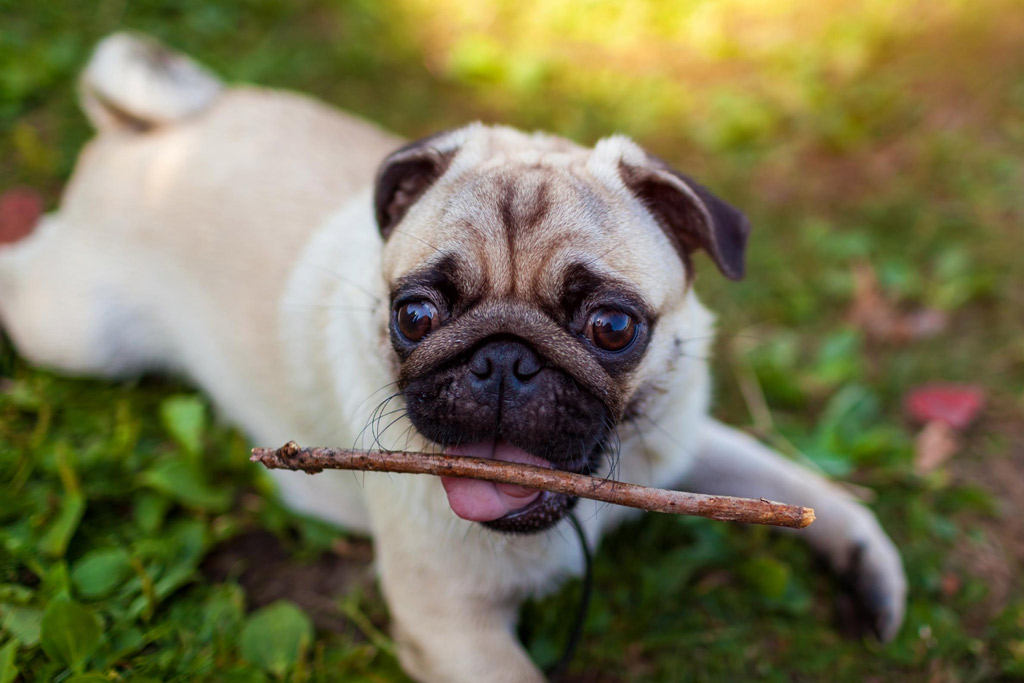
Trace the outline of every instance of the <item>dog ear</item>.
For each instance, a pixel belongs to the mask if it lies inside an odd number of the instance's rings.
[[[387,239],[409,209],[447,169],[458,150],[458,145],[449,130],[413,142],[395,151],[385,159],[378,171],[376,178],[374,198],[376,219],[383,238]]]
[[[629,165],[624,161],[620,162],[620,173],[627,187],[642,201],[671,239],[685,262],[689,264],[692,251],[704,249],[727,279],[742,280],[745,269],[745,249],[750,227],[748,220],[741,212],[715,196],[705,188],[656,157],[647,154],[647,163],[640,165]]]

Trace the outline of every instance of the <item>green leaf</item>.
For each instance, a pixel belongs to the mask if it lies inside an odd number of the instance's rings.
[[[101,674],[93,673],[74,675],[73,677],[66,679],[65,683],[109,683],[109,679]]]
[[[93,550],[83,556],[75,565],[71,573],[72,582],[78,594],[87,599],[94,599],[105,596],[121,585],[132,572],[130,555],[124,550],[119,548]]]
[[[790,333],[780,333],[767,342],[753,350],[747,357],[768,400],[773,406],[778,405],[799,409],[806,401],[805,393],[799,382],[797,369],[801,367],[802,357],[798,337]]]
[[[252,614],[243,628],[240,640],[240,651],[243,659],[277,676],[282,676],[297,665],[312,641],[313,635],[313,627],[309,618],[295,605],[286,601],[278,601]]]
[[[778,598],[782,596],[789,581],[790,571],[788,566],[773,558],[765,556],[751,558],[741,565],[740,572],[744,579],[749,583],[765,598]]]
[[[71,584],[67,564],[60,560],[49,567],[43,577],[41,586],[42,592],[45,596],[51,599],[71,599]]]
[[[11,635],[22,645],[26,647],[33,647],[39,642],[42,614],[42,610],[36,608],[23,606],[5,604],[0,606],[0,612],[3,616],[2,629]]]
[[[820,348],[816,365],[813,370],[815,378],[823,384],[832,386],[853,380],[861,373],[861,355],[862,337],[860,333],[854,330],[841,330],[827,335]]]
[[[206,428],[205,411],[205,405],[199,397],[194,395],[179,395],[167,398],[161,402],[159,410],[161,420],[164,427],[177,442],[191,455],[198,455],[202,449],[202,436]]]
[[[816,436],[821,443],[835,450],[845,450],[878,420],[880,411],[879,399],[873,391],[864,385],[848,384],[831,397],[822,414],[815,432]]]
[[[5,400],[10,401],[13,406],[21,410],[28,412],[36,412],[44,402],[43,397],[37,387],[30,385],[26,380],[12,382],[12,383],[3,393]]]
[[[241,587],[231,584],[222,584],[212,588],[209,598],[205,602],[202,607],[202,622],[196,630],[197,638],[202,642],[209,642],[222,638],[233,643],[245,617],[244,609],[245,593]]]
[[[165,497],[149,491],[144,491],[135,497],[133,508],[135,520],[141,530],[147,534],[155,534],[161,527],[171,502]]]
[[[105,670],[126,659],[146,646],[151,641],[143,630],[133,625],[127,625],[123,622],[113,621],[101,649],[90,658],[90,665],[97,670]],[[136,677],[132,676],[130,680],[135,681]]]
[[[821,439],[816,439],[798,433],[792,439],[798,450],[826,474],[832,477],[845,477],[853,470],[853,461],[847,454],[834,451]]]
[[[160,461],[140,476],[144,484],[189,507],[217,511],[224,511],[231,503],[232,491],[225,489],[215,489],[208,484],[202,473],[194,463],[179,458]]]
[[[60,510],[39,543],[39,548],[42,552],[51,557],[64,557],[68,544],[76,531],[85,511],[86,503],[84,496],[78,492],[64,497]]]
[[[65,491],[59,512],[39,543],[39,549],[45,554],[51,557],[63,557],[71,539],[77,530],[86,508],[86,500],[82,493],[74,468],[74,456],[68,447],[60,444],[56,450],[57,468]]]
[[[240,666],[218,671],[218,683],[263,683],[268,680],[266,675],[263,671],[246,666]],[[148,683],[159,683],[154,681]]]
[[[18,642],[12,640],[0,648],[0,683],[12,683],[20,672],[15,663]]]
[[[155,583],[154,588],[157,597],[162,598],[168,595],[189,580],[197,569],[208,544],[205,524],[197,520],[187,520],[181,522],[173,528],[169,537],[165,537],[165,542],[173,552],[171,561]]]
[[[5,602],[14,602],[20,604],[28,602],[33,599],[34,593],[32,590],[19,584],[5,583],[0,584],[0,601]]]
[[[52,659],[79,672],[86,659],[99,644],[103,631],[101,622],[93,611],[79,604],[64,600],[54,600],[47,608],[42,619],[40,644],[44,652]]]
[[[141,615],[145,616],[161,600],[192,579],[206,550],[209,541],[205,525],[200,520],[184,520],[171,527],[166,534],[158,540],[137,543],[135,547],[137,554],[144,557],[152,556],[155,562],[147,565],[146,570],[152,581],[148,588],[144,586],[142,595],[132,602],[127,613],[133,618]]]

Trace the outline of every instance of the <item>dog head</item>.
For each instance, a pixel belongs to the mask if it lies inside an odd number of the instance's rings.
[[[380,167],[375,192],[375,211],[385,243],[382,263],[391,301],[390,336],[398,380],[412,424],[423,436],[454,453],[516,461],[580,472],[597,472],[615,426],[636,407],[645,386],[666,375],[679,348],[678,337],[661,329],[684,304],[692,277],[691,254],[704,249],[727,278],[742,278],[748,223],[740,213],[623,137],[611,137],[588,150],[556,137],[476,124],[415,142],[393,153]],[[447,479],[443,481],[455,514],[499,530],[525,532],[542,530],[557,522],[575,501],[564,496],[469,480]]]

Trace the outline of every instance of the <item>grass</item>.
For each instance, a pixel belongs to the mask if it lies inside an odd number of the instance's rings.
[[[911,587],[907,623],[888,647],[840,635],[836,585],[793,538],[690,519],[648,518],[608,538],[597,556],[595,601],[569,678],[590,681],[760,680],[989,681],[1024,678],[1024,417],[1024,230],[1024,12],[1015,2],[719,2],[457,3],[453,0],[184,2],[16,3],[0,0],[0,188],[29,184],[54,204],[89,130],[74,104],[73,79],[97,38],[121,26],[146,31],[197,56],[230,79],[308,91],[411,137],[478,118],[553,130],[587,143],[615,131],[626,132],[747,210],[755,227],[746,282],[726,283],[701,259],[698,288],[721,317],[715,413],[876,494],[872,505],[903,552]],[[366,544],[284,511],[246,459],[245,438],[217,421],[195,390],[162,377],[117,384],[58,377],[30,367],[4,346],[0,392],[0,681],[403,680],[387,636],[385,610],[366,571]],[[937,380],[976,383],[988,393],[988,408],[950,465],[922,475],[913,468],[915,427],[902,416],[901,397],[913,386]],[[897,343],[851,321],[855,268],[872,265],[882,294],[902,310],[941,310],[950,322],[939,335]],[[554,596],[526,605],[527,645],[539,664],[554,661],[570,624],[580,585],[574,581]]]

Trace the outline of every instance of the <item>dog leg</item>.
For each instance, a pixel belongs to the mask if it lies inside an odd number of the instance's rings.
[[[517,641],[513,628],[516,609],[514,605],[483,604],[479,601],[439,604],[438,600],[416,599],[429,597],[434,587],[414,593],[390,590],[382,577],[392,616],[392,633],[398,648],[398,656],[404,670],[423,683],[476,683],[480,681],[499,683],[540,683],[544,679]]]
[[[140,352],[141,347],[152,349],[153,345],[141,346],[133,342],[141,328],[136,316],[116,298],[126,290],[116,284],[116,257],[66,224],[58,213],[46,215],[32,233],[14,244],[0,245],[0,324],[11,338],[19,352],[30,362],[73,374],[118,375],[137,369],[146,363]]]
[[[378,564],[380,583],[390,610],[393,636],[398,647],[398,655],[404,670],[425,683],[475,683],[479,681],[529,683],[542,681],[543,677],[528,657],[516,638],[514,628],[519,600],[509,597],[500,597],[493,588],[488,592],[481,581],[478,592],[472,588],[473,579],[466,576],[467,567],[447,572],[437,570],[448,563],[434,555],[418,555],[398,542],[400,534],[376,535],[375,550]],[[442,542],[434,551],[450,545]]]
[[[454,517],[448,508],[440,484],[434,478],[370,473],[365,478],[366,497],[373,531],[376,569],[390,613],[391,629],[404,671],[423,683],[476,683],[481,682],[532,683],[544,680],[521,646],[514,632],[518,607],[528,588],[522,585],[525,576],[548,573],[530,550],[524,550],[520,543]]]
[[[149,318],[154,303],[138,293],[150,258],[132,250],[120,234],[109,231],[102,210],[94,225],[82,216],[97,216],[96,207],[110,206],[120,194],[138,192],[131,179],[97,199],[87,181],[89,151],[84,152],[69,187],[61,213],[48,214],[36,227],[27,223],[30,218],[11,213],[7,198],[0,216],[0,320],[22,355],[34,363],[75,374],[118,375],[166,364],[165,336]],[[97,46],[80,80],[81,104],[102,136],[113,132],[119,140],[128,140],[126,136],[185,120],[212,104],[221,90],[220,82],[193,61],[141,36],[124,33],[111,35]]]
[[[702,428],[694,465],[686,477],[686,488],[699,492],[747,497],[761,497],[815,508],[817,519],[809,528],[796,532],[827,559],[836,573],[846,581],[856,594],[869,626],[882,641],[889,641],[897,632],[903,618],[907,588],[905,574],[898,552],[871,512],[834,484],[778,454],[744,433],[709,419]]]

